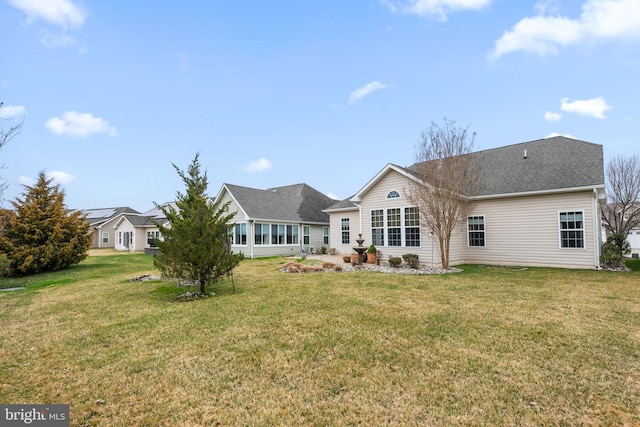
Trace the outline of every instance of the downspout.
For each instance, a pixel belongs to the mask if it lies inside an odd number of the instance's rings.
[[[361,205],[359,203],[355,202],[354,201],[354,206],[355,204],[358,208],[359,218],[359,233],[362,234],[363,232],[363,221]]]
[[[248,220],[249,226],[248,234],[247,239],[249,247],[250,256],[250,260],[254,258],[254,231],[255,225],[253,220]]]
[[[598,192],[597,188],[593,188],[594,197],[593,200],[593,213],[595,220],[593,223],[595,228],[594,233],[594,243],[597,243],[594,252],[595,257],[594,262],[596,269],[601,269],[600,260],[600,255],[602,244],[601,222],[600,213],[599,209],[600,209],[598,196]]]

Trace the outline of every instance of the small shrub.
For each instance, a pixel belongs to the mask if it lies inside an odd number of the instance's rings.
[[[367,252],[368,253],[377,253],[376,247],[372,244],[368,247]]]
[[[323,254],[323,255],[327,253],[327,248],[324,246],[322,246],[321,249],[321,254]]]
[[[607,241],[603,244],[600,259],[601,265],[606,268],[613,268],[611,269],[619,268],[624,266],[623,256],[630,252],[630,246],[626,235],[622,233],[612,233],[607,237]]]
[[[410,268],[416,269],[419,268],[419,256],[416,254],[412,254],[408,253],[410,254],[404,254],[402,257],[407,264],[408,264]]]
[[[339,265],[335,265],[333,268],[335,269],[333,270],[337,272],[341,272],[343,271],[343,267]]]
[[[335,264],[331,262],[323,262],[322,267],[324,269],[333,269],[335,268]]]
[[[389,260],[389,262],[390,266],[394,267],[398,267],[402,263],[402,259],[399,257],[391,257]]]

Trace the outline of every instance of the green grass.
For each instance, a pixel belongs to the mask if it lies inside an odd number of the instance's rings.
[[[27,286],[26,291],[0,292],[0,403],[70,403],[72,425],[319,425],[599,425],[640,425],[640,274],[550,269],[507,270],[465,266],[463,273],[438,276],[417,276],[360,272],[341,273],[284,274],[278,271],[284,259],[244,260],[234,274],[235,295],[228,279],[211,286],[215,297],[184,303],[174,302],[183,291],[167,281],[130,283],[131,278],[154,272],[151,257],[130,254],[91,257],[72,269],[23,279],[0,278],[0,287]]]

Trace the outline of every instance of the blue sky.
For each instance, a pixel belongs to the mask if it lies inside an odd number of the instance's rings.
[[[613,156],[640,152],[640,0],[519,1],[503,0],[233,1],[197,0],[150,2],[79,0],[0,0],[0,36],[2,40],[0,75],[1,127],[24,119],[23,132],[0,151],[1,176],[10,182],[4,198],[13,201],[44,169],[64,190],[70,208],[129,206],[142,211],[172,199],[184,188],[171,163],[185,170],[197,151],[208,173],[210,194],[215,195],[223,182],[263,189],[304,182],[339,200],[354,194],[389,162],[404,166],[413,163],[415,146],[422,130],[446,117],[477,133],[476,148],[487,149],[561,134],[604,145],[605,161]]]

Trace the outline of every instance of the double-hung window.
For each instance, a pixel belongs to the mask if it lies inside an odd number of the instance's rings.
[[[350,240],[350,223],[349,218],[342,218],[341,221],[341,240],[342,244],[349,244]]]
[[[384,246],[384,209],[379,209],[377,210],[371,210],[371,220],[372,240],[372,244],[376,246]]]
[[[391,208],[387,210],[387,220],[388,242],[388,246],[402,246],[401,225],[401,208]]]
[[[246,223],[239,223],[235,225],[234,240],[234,244],[239,245],[246,245],[247,243],[247,236]]]
[[[304,225],[303,228],[303,244],[305,245],[309,245],[310,243],[310,226]]]
[[[485,247],[485,227],[484,216],[468,216],[468,245],[471,247]]]
[[[583,211],[569,211],[567,212],[560,212],[559,215],[560,243],[561,248],[585,248],[584,225]]]
[[[405,246],[410,247],[420,247],[420,233],[419,210],[417,207],[409,207],[405,209]]]
[[[102,235],[102,243],[109,243],[109,233],[107,232],[103,232]]]
[[[277,245],[281,245],[285,244],[285,226],[281,224],[272,224],[271,229],[271,238],[272,244]]]
[[[329,245],[329,227],[325,226],[323,228],[323,244],[325,245]]]
[[[269,224],[256,223],[254,226],[254,241],[256,245],[269,245],[269,228],[270,228]]]
[[[297,225],[287,225],[286,228],[286,236],[287,234],[286,243],[289,245],[293,244],[295,245],[299,243],[299,229]]]

